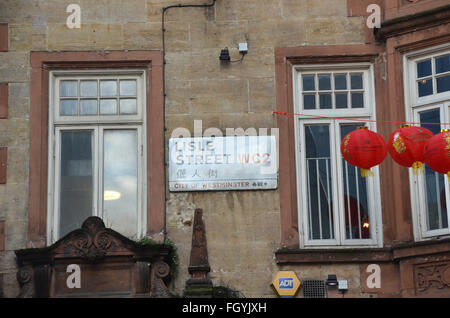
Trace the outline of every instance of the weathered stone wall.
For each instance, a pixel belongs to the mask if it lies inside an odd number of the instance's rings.
[[[203,128],[216,127],[225,132],[225,128],[276,128],[276,117],[271,113],[275,108],[275,72],[274,47],[365,43],[365,38],[363,17],[347,17],[347,0],[218,0],[214,8],[177,8],[169,10],[166,15],[167,73],[167,117],[168,137],[175,127],[188,127],[192,132],[194,119],[203,121]],[[15,277],[15,260],[13,250],[26,247],[29,127],[29,51],[161,49],[161,7],[173,4],[208,3],[205,0],[0,0],[0,23],[9,23],[9,52],[0,52],[0,82],[9,82],[9,119],[0,119],[0,146],[8,146],[8,180],[6,185],[0,185],[0,220],[6,220],[6,251],[0,253],[0,273],[4,273],[5,297],[17,296],[18,288]],[[188,272],[189,257],[194,209],[201,207],[204,211],[212,278],[214,282],[241,291],[246,297],[274,297],[270,284],[279,268],[274,261],[274,251],[280,247],[280,212],[279,192],[271,191],[214,192],[169,194],[167,214],[168,236],[177,244],[180,257],[179,276],[171,287],[174,292],[181,295]],[[291,267],[301,278],[326,279],[326,275],[333,272],[349,279],[350,295],[359,296],[359,266],[340,266],[332,267]],[[237,44],[248,41],[249,51],[243,62],[223,66],[219,62],[220,49],[229,47],[233,59],[238,59]],[[69,29],[66,25],[66,6],[72,3],[81,4],[81,29]]]

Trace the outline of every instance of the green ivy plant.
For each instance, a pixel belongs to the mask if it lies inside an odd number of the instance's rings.
[[[136,243],[141,246],[171,246],[170,263],[169,265],[171,269],[170,276],[171,280],[173,281],[178,273],[179,263],[179,258],[176,244],[169,238],[167,238],[165,242],[160,242],[153,240],[146,236],[137,241]]]

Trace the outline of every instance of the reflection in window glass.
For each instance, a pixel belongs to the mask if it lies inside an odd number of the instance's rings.
[[[332,201],[331,176],[330,145],[330,134],[328,125],[310,125],[305,126],[306,158],[308,205],[309,239],[313,240],[322,239],[334,239],[331,199]]]
[[[331,79],[330,75],[320,75],[318,76],[319,80],[319,90],[331,90]]]
[[[436,74],[438,74],[450,71],[450,55],[445,55],[447,56],[444,56],[436,58],[435,62],[436,64]]]
[[[343,183],[345,219],[346,235],[346,239],[371,239],[370,228],[371,224],[369,216],[369,212],[367,188],[367,178],[363,178],[360,173],[360,169],[351,165],[342,158],[343,172]],[[360,125],[352,124],[340,126],[341,134],[341,141],[349,132],[356,130]]]
[[[419,97],[421,97],[431,95],[433,94],[433,80],[431,79],[423,79],[425,80],[420,80],[418,83]]]
[[[347,108],[348,106],[348,94],[346,93],[338,93],[335,95],[336,101],[336,108]]]
[[[362,74],[351,74],[351,89],[363,89],[363,85]]]
[[[352,93],[351,96],[352,104],[352,108],[363,108],[364,106],[364,97],[363,93]]]
[[[100,96],[105,97],[112,96],[116,96],[117,94],[117,82],[115,81],[100,81]]]
[[[93,213],[93,154],[92,131],[61,131],[61,148],[60,179],[59,210],[60,216],[59,233],[61,238],[71,231],[81,227],[83,221]]]
[[[138,177],[137,130],[104,130],[104,169],[103,178],[105,195],[104,193],[103,212],[108,226],[128,237],[136,237],[137,219]]]
[[[314,75],[312,74],[302,75],[303,109],[307,110],[320,109],[333,109],[360,108],[366,107],[364,100],[365,93],[364,88],[363,73],[351,72],[345,73],[319,74]]]
[[[331,109],[332,107],[332,101],[331,94],[319,94],[320,108],[323,109]]]
[[[426,215],[427,229],[432,230],[448,228],[447,211],[445,193],[445,179],[443,175],[433,171],[425,163],[425,173],[424,177],[425,181],[424,183],[426,203]],[[433,110],[420,113],[420,118],[421,126],[431,130],[435,134],[440,133],[440,125],[428,125],[425,123],[440,123],[440,109],[435,109]]]
[[[98,94],[97,89],[97,81],[81,81],[80,84],[80,91],[81,97],[97,97]]]
[[[60,96],[63,97],[77,97],[78,93],[78,82],[76,81],[61,81],[60,84]]]
[[[123,96],[136,96],[136,80],[121,80],[120,83],[120,95]]]
[[[137,112],[137,110],[136,99],[121,99],[120,102],[120,114],[136,114]]]
[[[115,114],[117,114],[117,101],[114,99],[105,99],[100,101],[100,114],[110,115]]]
[[[313,75],[304,75],[303,77],[302,75],[303,81],[303,91],[314,91],[315,89],[315,76]]]
[[[304,109],[315,109],[316,107],[316,95],[306,94],[304,96]]]
[[[94,100],[81,100],[80,103],[80,115],[97,115],[98,112],[97,101],[96,99]]]
[[[450,91],[450,76],[444,76],[436,79],[437,93],[441,93],[443,92]]]
[[[432,75],[432,64],[431,59],[428,59],[428,60],[420,62],[417,63],[417,77],[419,78],[428,76]]]
[[[61,100],[60,103],[60,115],[63,116],[76,116],[78,112],[77,105],[77,100]]]
[[[335,89],[338,90],[343,90],[347,89],[347,78],[346,74],[336,74],[334,75],[335,83]]]

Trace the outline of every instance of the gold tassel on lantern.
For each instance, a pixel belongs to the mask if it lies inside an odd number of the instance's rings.
[[[450,171],[448,173],[447,171],[447,176],[449,183],[450,181]]]
[[[374,176],[374,173],[369,169],[362,168],[360,169],[361,171],[361,176],[364,177]]]
[[[417,176],[424,173],[424,166],[422,162],[418,161],[417,161],[412,164],[413,174]]]

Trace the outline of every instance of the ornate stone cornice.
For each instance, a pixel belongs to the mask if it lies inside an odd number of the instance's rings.
[[[380,41],[384,41],[389,38],[398,36],[420,30],[426,29],[445,24],[450,23],[450,4],[445,6],[433,9],[385,21],[381,24],[381,28],[374,29],[375,37]]]

